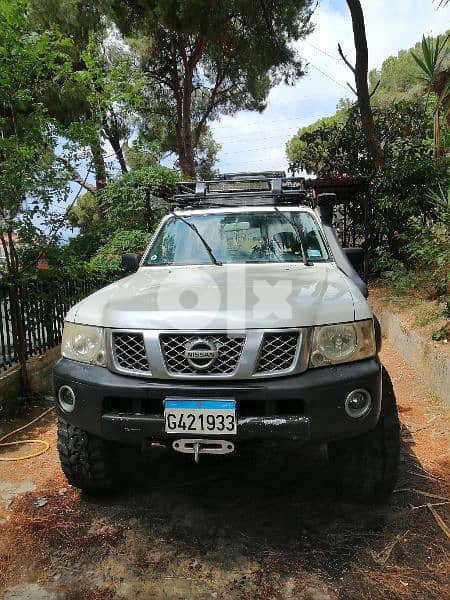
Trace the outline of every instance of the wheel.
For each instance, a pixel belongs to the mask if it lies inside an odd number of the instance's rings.
[[[57,431],[58,441],[57,446],[62,469],[69,483],[91,494],[102,493],[110,490],[113,486],[111,445],[100,438],[81,429],[59,418]]]
[[[355,438],[328,443],[328,453],[332,476],[335,489],[340,499],[351,502],[382,502],[387,500],[394,489],[397,479],[400,451],[400,427],[394,391],[388,372],[383,368],[382,381],[382,400],[380,417],[375,429]]]

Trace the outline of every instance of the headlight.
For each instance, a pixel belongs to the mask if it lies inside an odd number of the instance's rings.
[[[318,367],[333,364],[350,362],[370,357],[375,355],[376,349],[373,322],[371,318],[369,320],[316,327],[314,330],[310,362],[310,367]]]
[[[76,324],[68,322],[65,322],[62,340],[61,351],[63,356],[67,358],[86,363],[102,366],[106,366],[106,354],[103,328]]]

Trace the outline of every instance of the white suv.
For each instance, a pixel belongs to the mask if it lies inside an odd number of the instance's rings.
[[[331,222],[333,196],[319,197],[315,211],[299,180],[263,176],[227,178],[218,181],[181,184],[171,212],[163,219],[143,256],[128,254],[123,257],[124,268],[135,272],[89,296],[70,310],[66,317],[61,356],[54,369],[56,403],[59,414],[58,443],[62,467],[70,483],[91,492],[109,489],[115,480],[111,454],[113,443],[138,445],[144,448],[157,443],[194,456],[196,462],[204,453],[227,454],[238,450],[241,440],[288,439],[304,443],[327,443],[335,488],[342,496],[363,500],[385,499],[395,485],[399,453],[399,427],[393,388],[377,357],[381,337],[366,299],[367,289],[337,241]]]

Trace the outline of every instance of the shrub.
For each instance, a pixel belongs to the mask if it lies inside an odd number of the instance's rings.
[[[90,262],[91,266],[101,271],[106,271],[120,273],[121,257],[123,253],[130,252],[143,252],[150,241],[151,234],[140,230],[128,230],[122,229],[115,232],[105,245],[100,248],[93,257]]]

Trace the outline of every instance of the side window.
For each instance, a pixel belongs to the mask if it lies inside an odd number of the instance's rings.
[[[328,260],[328,254],[317,226],[312,218],[308,215],[303,215],[302,222],[303,220],[306,251],[309,259],[314,260]]]

